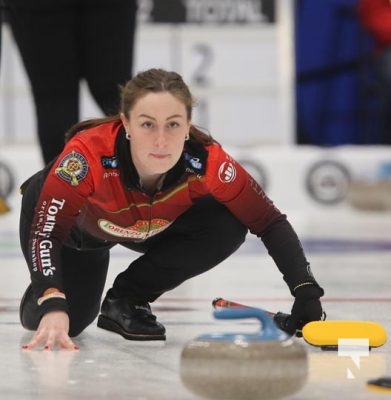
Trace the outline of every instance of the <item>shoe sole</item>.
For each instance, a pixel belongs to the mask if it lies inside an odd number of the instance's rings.
[[[124,330],[119,324],[112,320],[102,315],[98,317],[97,325],[99,328],[114,332],[120,335],[124,338],[128,340],[141,341],[162,340],[166,340],[166,334],[138,334],[129,332]]]

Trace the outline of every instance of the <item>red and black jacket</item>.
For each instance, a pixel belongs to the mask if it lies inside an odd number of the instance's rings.
[[[35,288],[42,292],[49,287],[61,288],[60,272],[62,267],[60,253],[73,227],[77,227],[95,238],[113,243],[144,240],[164,230],[193,205],[196,200],[209,194],[223,204],[254,234],[261,238],[279,268],[292,291],[296,284],[313,279],[298,238],[286,218],[274,205],[256,181],[217,143],[205,146],[191,139],[187,141],[179,162],[166,174],[161,190],[151,196],[140,189],[138,174],[131,160],[129,142],[126,138],[121,122],[110,122],[78,133],[66,145],[63,151],[48,171],[42,186],[31,228],[28,260]]]

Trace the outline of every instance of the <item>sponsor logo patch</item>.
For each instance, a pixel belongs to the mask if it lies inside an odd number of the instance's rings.
[[[192,169],[198,172],[202,170],[203,169],[203,165],[201,161],[200,162],[200,158],[194,157],[190,154],[188,153],[184,153],[184,157],[185,159],[190,165]]]
[[[102,166],[107,169],[113,169],[118,168],[119,162],[117,156],[107,157],[109,156],[103,156],[101,159]]]
[[[82,154],[73,151],[68,154],[61,160],[59,165],[56,169],[55,172],[60,178],[69,183],[73,186],[79,185],[79,182],[85,178],[87,174],[88,170],[88,166],[87,162],[85,158]]]
[[[223,162],[220,166],[218,172],[218,176],[220,181],[224,183],[229,183],[234,181],[236,177],[237,172],[235,166],[230,162]]]
[[[135,239],[143,240],[155,235],[168,228],[171,222],[160,218],[155,218],[150,221],[146,220],[137,220],[136,223],[131,226],[127,227],[123,227],[104,219],[101,219],[98,221],[98,225],[104,232],[116,237]]]
[[[51,236],[57,221],[57,215],[63,208],[65,204],[65,199],[60,199],[52,198],[50,203],[43,202],[39,211],[38,212],[38,222],[40,229],[32,241],[32,251],[31,251],[33,267],[33,272],[41,271],[44,276],[50,276],[54,275],[56,268],[52,262],[52,258],[53,240]]]

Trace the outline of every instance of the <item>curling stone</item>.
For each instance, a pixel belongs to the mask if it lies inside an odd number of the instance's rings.
[[[218,319],[232,319],[255,318],[259,319],[261,323],[261,331],[251,334],[234,333],[212,334],[202,335],[188,342],[181,352],[180,369],[181,379],[184,385],[196,395],[209,399],[240,400],[269,400],[280,399],[299,391],[305,384],[308,372],[308,360],[306,351],[302,344],[277,328],[274,322],[263,310],[256,308],[227,308],[214,311],[214,317]]]

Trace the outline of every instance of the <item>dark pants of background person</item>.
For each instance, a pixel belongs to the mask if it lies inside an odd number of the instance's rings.
[[[186,212],[176,219],[168,229],[140,243],[125,243],[125,247],[144,254],[128,265],[130,266],[117,276],[113,284],[113,291],[118,296],[125,296],[135,303],[152,302],[165,292],[176,287],[189,278],[196,276],[214,267],[238,249],[245,239],[247,228],[238,221],[225,206],[219,203],[210,196],[201,199]],[[109,264],[109,250],[116,243],[108,243],[94,238],[74,228],[70,236],[72,242],[62,248],[62,279],[70,311],[70,334],[75,337],[86,328],[95,319],[99,312]],[[27,261],[28,259],[30,230],[35,206],[42,182],[41,177],[37,176],[26,188],[23,197],[20,222],[20,237],[22,249]]]
[[[119,109],[119,86],[131,78],[132,73],[136,7],[136,0],[6,0],[9,21],[31,85],[36,111],[39,141],[45,164],[60,153],[64,145],[64,134],[74,124],[79,121],[79,82],[84,78],[94,99],[105,114],[116,114]]]
[[[0,63],[1,61],[1,37],[2,29],[1,29],[3,25],[3,2],[0,0]]]
[[[1,59],[2,41],[2,31],[3,15],[5,6],[3,0],[0,0],[0,70],[1,68]]]
[[[375,56],[375,70],[377,75],[379,86],[379,93],[381,102],[380,106],[381,140],[381,144],[391,145],[391,48],[387,48]]]

